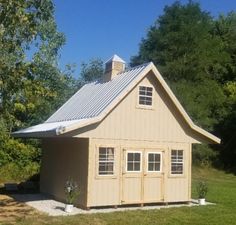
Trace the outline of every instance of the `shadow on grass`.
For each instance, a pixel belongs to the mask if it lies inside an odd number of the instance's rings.
[[[19,202],[7,195],[3,195],[3,193],[0,197],[0,221],[12,221],[23,218],[27,217],[36,213],[34,209],[21,202]]]

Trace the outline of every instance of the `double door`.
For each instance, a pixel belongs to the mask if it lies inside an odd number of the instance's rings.
[[[123,152],[123,161],[122,184],[122,203],[125,204],[144,203],[159,202],[163,201],[164,191],[164,167],[165,153],[164,149],[125,149]]]

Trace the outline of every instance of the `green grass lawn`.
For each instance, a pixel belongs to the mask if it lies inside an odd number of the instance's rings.
[[[106,214],[80,215],[64,217],[57,217],[39,216],[26,219],[22,218],[15,223],[27,225],[35,224],[36,225],[42,224],[55,225],[65,225],[63,224],[78,225],[83,224],[90,225],[94,224],[101,225],[142,225],[150,225],[154,224],[159,225],[213,225],[236,225],[236,176],[209,168],[199,169],[201,168],[193,168],[193,197],[196,197],[195,189],[195,185],[198,180],[203,179],[207,181],[209,188],[209,192],[207,196],[208,201],[216,203],[217,205],[174,208],[157,210],[140,211],[142,210],[123,212],[118,212]]]

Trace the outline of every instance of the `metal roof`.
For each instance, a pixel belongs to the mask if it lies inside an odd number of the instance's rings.
[[[113,100],[119,96],[122,92],[143,70],[148,64],[146,64],[130,69],[115,76],[111,81],[107,82],[102,82],[98,81],[84,85],[80,90],[76,93],[60,108],[46,121],[46,123],[72,120],[76,120],[92,118],[100,115]]]
[[[71,130],[75,127],[84,126],[90,123],[97,122],[98,117],[105,111],[109,111],[107,109],[115,99],[119,99],[122,94],[133,81],[138,78],[145,68],[147,68],[150,63],[147,63],[127,70],[118,74],[110,81],[106,82],[98,81],[91,83],[85,85],[79,90],[63,105],[51,116],[47,119],[44,123],[14,132],[13,131],[12,136],[17,137],[38,137],[53,136],[58,135],[67,130]]]

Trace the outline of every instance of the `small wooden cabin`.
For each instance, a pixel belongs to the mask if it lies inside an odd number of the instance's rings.
[[[191,156],[193,143],[220,143],[220,139],[195,125],[190,118],[164,80],[152,62],[125,70],[125,62],[115,54],[105,65],[105,73],[101,80],[85,85],[76,93],[44,123],[12,133],[16,137],[41,138],[43,149],[40,182],[40,191],[49,194],[59,200],[65,201],[64,188],[66,180],[70,177],[77,181],[81,191],[77,204],[84,208],[103,206],[116,206],[126,204],[135,204],[179,202],[187,202],[191,200]]]

